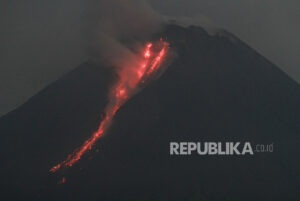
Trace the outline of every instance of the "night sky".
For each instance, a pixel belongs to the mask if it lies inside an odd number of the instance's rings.
[[[90,0],[57,0],[47,1],[31,0],[27,1],[5,0],[0,3],[1,18],[0,23],[1,28],[0,37],[1,42],[0,51],[0,116],[17,107],[37,92],[62,75],[73,69],[88,58],[88,53],[86,49],[88,24],[90,19],[89,12],[94,2]],[[300,2],[296,0],[267,0],[263,1],[257,0],[246,0],[242,1],[230,0],[225,1],[215,0],[151,0],[150,4],[159,14],[171,16],[183,16],[208,21],[218,27],[224,28],[238,36],[256,50],[278,66],[296,81],[300,82],[300,60],[299,56],[300,44],[299,36],[300,32],[300,14],[299,10]]]

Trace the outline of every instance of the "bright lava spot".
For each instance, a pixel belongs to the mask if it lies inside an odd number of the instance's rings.
[[[124,96],[126,92],[126,90],[124,89],[120,89],[118,92],[117,96],[120,97]]]
[[[145,52],[145,56],[144,54],[145,58],[149,58],[150,56],[150,52],[149,51]]]
[[[105,108],[104,117],[100,123],[98,128],[92,135],[92,136],[85,141],[82,146],[74,150],[65,160],[51,168],[49,172],[55,172],[64,167],[70,167],[74,165],[82,156],[85,153],[92,148],[96,141],[103,135],[110,125],[113,118],[115,114],[122,105],[133,95],[137,88],[141,87],[141,85],[147,83],[150,78],[154,78],[158,75],[156,73],[162,65],[163,67],[162,63],[169,49],[169,43],[162,40],[153,43],[151,42],[146,44],[143,53],[141,53],[142,61],[140,65],[136,67],[135,72],[136,77],[132,77],[125,73],[121,73],[119,81],[112,87],[109,95],[111,99]],[[65,183],[66,179],[62,177],[61,183]]]

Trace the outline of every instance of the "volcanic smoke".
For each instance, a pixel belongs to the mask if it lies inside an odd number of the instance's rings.
[[[50,169],[50,172],[55,172],[63,167],[67,168],[73,166],[82,156],[85,153],[89,150],[91,150],[96,141],[106,132],[110,125],[116,113],[122,105],[140,89],[152,80],[158,77],[161,71],[169,50],[169,43],[161,39],[156,42],[150,42],[146,44],[141,55],[142,58],[138,65],[132,68],[123,68],[123,71],[120,71],[119,75],[119,79],[117,83],[112,87],[109,93],[109,102],[105,108],[104,114],[105,114],[104,118],[101,122],[97,130],[93,133],[91,137],[84,142],[82,146],[76,149],[63,161]]]

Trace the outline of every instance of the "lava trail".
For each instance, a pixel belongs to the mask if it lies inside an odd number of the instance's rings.
[[[105,108],[104,114],[105,114],[104,118],[101,122],[97,130],[93,133],[91,137],[84,142],[82,146],[76,149],[63,161],[50,169],[50,172],[55,172],[63,167],[71,167],[81,158],[83,154],[90,150],[97,140],[103,135],[110,125],[112,121],[114,116],[118,110],[130,97],[151,80],[155,79],[159,74],[159,70],[161,69],[166,58],[169,50],[169,43],[162,40],[155,42],[150,42],[146,44],[141,55],[142,57],[140,64],[133,68],[124,68],[124,70],[120,72],[119,80],[111,89],[109,96],[109,102]]]

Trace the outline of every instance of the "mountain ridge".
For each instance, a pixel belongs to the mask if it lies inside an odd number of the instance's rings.
[[[1,157],[3,161],[0,168],[3,179],[1,183],[3,200],[14,200],[13,195],[18,199],[42,200],[100,200],[139,200],[143,199],[164,200],[192,199],[215,200],[223,200],[235,198],[239,200],[294,200],[298,199],[297,186],[299,178],[295,172],[300,165],[297,160],[300,125],[300,86],[277,67],[241,41],[233,42],[222,35],[210,36],[204,29],[197,27],[184,28],[176,25],[167,25],[164,30],[152,38],[157,39],[163,35],[170,43],[170,47],[176,51],[177,55],[173,62],[159,79],[151,83],[142,91],[126,103],[117,113],[112,126],[104,137],[100,139],[95,148],[73,167],[54,175],[47,172],[50,168],[65,157],[91,135],[101,121],[103,109],[107,103],[107,95],[109,87],[117,77],[111,68],[106,68],[101,65],[88,62],[67,74],[33,97],[18,109],[0,118],[0,132],[4,134],[1,148]],[[261,144],[275,143],[274,153],[264,154],[257,154],[253,157],[201,157],[197,156],[179,157],[169,157],[169,141],[248,141]],[[62,186],[56,184],[62,175],[67,177],[67,182]],[[11,193],[18,191],[18,195]]]

